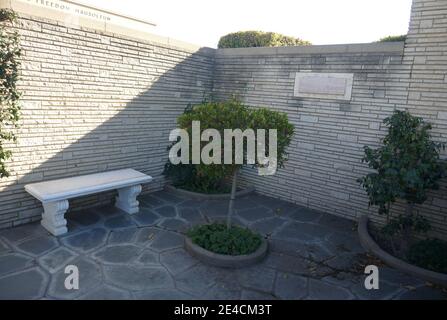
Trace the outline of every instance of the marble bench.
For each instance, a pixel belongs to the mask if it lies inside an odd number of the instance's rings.
[[[116,189],[118,193],[116,200],[115,206],[130,214],[138,213],[139,208],[139,204],[136,198],[142,189],[141,184],[150,182],[152,177],[132,169],[124,169],[93,174],[29,184],[25,185],[25,190],[36,198],[41,201],[44,209],[41,224],[45,228],[52,234],[56,236],[63,234],[67,232],[67,222],[63,215],[68,210],[69,204],[68,199],[74,198]]]

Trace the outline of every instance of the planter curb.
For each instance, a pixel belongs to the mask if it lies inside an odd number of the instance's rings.
[[[207,200],[221,200],[230,199],[230,193],[226,194],[206,194],[190,191],[177,188],[171,185],[166,185],[164,190],[170,191],[176,193],[180,195],[191,197],[196,199]],[[244,196],[251,193],[255,191],[255,188],[252,186],[245,189],[236,192],[236,197],[239,197]]]
[[[383,261],[387,264],[407,274],[415,276],[432,283],[447,287],[447,274],[440,273],[436,272],[412,265],[389,254],[379,247],[377,243],[373,240],[368,231],[368,222],[369,220],[367,215],[363,215],[359,218],[358,229],[358,233],[361,245],[365,248],[364,249],[372,253]]]
[[[218,267],[227,268],[241,268],[250,266],[264,259],[267,254],[268,250],[268,244],[266,240],[262,237],[262,242],[258,249],[254,252],[250,254],[246,255],[239,255],[235,256],[219,254],[209,251],[193,243],[189,237],[185,236],[185,242],[184,242],[186,251],[199,260],[204,263],[210,265]]]

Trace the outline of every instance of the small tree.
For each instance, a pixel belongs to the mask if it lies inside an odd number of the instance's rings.
[[[11,129],[17,126],[19,115],[19,102],[20,94],[16,87],[19,75],[19,71],[21,51],[19,44],[19,36],[17,32],[10,30],[10,26],[16,21],[17,17],[13,11],[1,8],[0,13],[0,178],[9,176],[9,172],[6,170],[5,161],[11,157],[11,151],[4,149],[3,144],[7,141],[15,141],[16,137]]]
[[[439,180],[446,176],[446,166],[444,161],[440,160],[440,150],[445,148],[445,144],[432,141],[430,136],[431,124],[423,122],[423,118],[412,116],[408,111],[396,111],[383,122],[389,127],[388,133],[383,140],[383,146],[376,149],[364,146],[365,155],[363,159],[375,171],[358,180],[369,195],[369,205],[379,205],[379,214],[387,214],[388,229],[393,232],[399,231],[402,236],[402,251],[407,250],[411,231],[424,231],[428,229],[427,222],[422,217],[414,215],[413,208],[415,204],[422,204],[427,198],[427,191],[439,188]],[[390,222],[390,206],[398,199],[404,199],[407,204],[405,214]]]
[[[200,121],[200,128],[202,132],[207,129],[216,129],[223,138],[225,129],[235,130],[239,128],[242,132],[247,129],[253,129],[255,133],[257,129],[277,129],[277,163],[278,167],[282,167],[287,157],[286,148],[290,143],[294,130],[293,125],[289,123],[286,114],[273,111],[264,108],[258,109],[250,109],[235,98],[226,102],[207,102],[193,107],[191,111],[183,114],[178,118],[178,124],[180,128],[187,130],[190,137],[192,133],[192,125],[193,121]],[[238,178],[238,174],[243,164],[235,164],[236,148],[241,147],[236,145],[235,139],[231,145],[232,149],[232,164],[224,164],[224,154],[223,145],[221,145],[222,150],[219,150],[221,159],[220,164],[213,163],[209,164],[202,163],[195,165],[197,176],[213,176],[222,177],[232,181],[231,186],[231,194],[228,211],[227,227],[230,227],[234,208],[234,204]],[[256,158],[253,167],[262,167],[266,166]],[[247,148],[243,148],[243,163],[247,163]],[[202,142],[201,149],[208,144],[208,142]],[[268,143],[265,145],[266,151],[270,150]],[[256,137],[256,147],[258,144],[258,137]]]

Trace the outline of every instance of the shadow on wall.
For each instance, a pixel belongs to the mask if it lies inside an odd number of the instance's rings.
[[[13,160],[9,167],[12,176],[0,185],[0,229],[41,219],[42,209],[41,203],[24,191],[24,184],[35,182],[125,168],[133,168],[151,176],[155,179],[144,187],[143,192],[161,189],[164,184],[162,173],[168,154],[167,150],[169,133],[176,125],[176,118],[189,103],[199,103],[211,91],[214,49],[204,48],[190,54],[177,49],[146,45],[148,54],[154,56],[144,62],[124,55],[120,66],[114,67],[107,71],[92,68],[88,71],[89,77],[79,81],[79,75],[68,70],[59,78],[49,78],[56,65],[43,67],[37,73],[24,70],[22,78],[29,85],[24,90],[23,125],[18,135],[19,146],[13,147]],[[70,201],[70,209],[74,210],[86,207],[110,203],[114,197],[115,192],[109,192]],[[70,66],[79,73],[83,64],[72,51]],[[52,87],[60,89],[62,81],[70,94],[52,94]],[[25,48],[25,60],[35,58],[32,49]],[[38,80],[45,81],[39,89],[35,87]],[[174,58],[172,54],[178,54],[181,58]],[[27,170],[26,174],[21,174],[21,170]]]

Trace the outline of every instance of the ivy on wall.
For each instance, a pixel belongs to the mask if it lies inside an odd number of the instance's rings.
[[[19,102],[20,94],[16,87],[19,76],[19,68],[20,64],[19,59],[21,55],[19,36],[18,31],[11,31],[11,26],[16,22],[17,18],[16,13],[8,9],[0,9],[0,178],[10,176],[6,168],[5,161],[11,157],[11,151],[4,148],[4,144],[9,141],[16,142],[16,137],[13,131],[18,125],[20,107]]]

